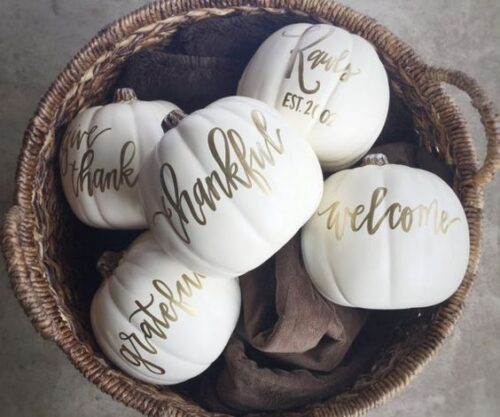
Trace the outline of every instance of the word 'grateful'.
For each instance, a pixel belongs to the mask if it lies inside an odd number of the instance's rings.
[[[174,289],[159,279],[152,280],[154,293],[150,294],[149,302],[144,303],[138,300],[134,302],[137,307],[129,316],[128,320],[131,324],[133,319],[139,318],[138,326],[140,330],[139,335],[135,332],[127,333],[122,331],[117,335],[123,342],[119,351],[122,357],[130,364],[136,367],[144,366],[150,372],[157,375],[165,375],[165,369],[151,360],[147,359],[144,355],[158,355],[158,350],[150,340],[156,337],[161,340],[166,340],[168,331],[173,323],[180,319],[180,310],[190,316],[196,316],[198,313],[195,308],[188,304],[187,299],[191,298],[196,290],[202,290],[204,276],[193,272],[191,276],[184,274],[176,281]]]

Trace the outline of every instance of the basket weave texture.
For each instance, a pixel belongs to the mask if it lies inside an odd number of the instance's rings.
[[[369,372],[360,376],[355,384],[345,393],[298,410],[273,414],[300,416],[356,416],[381,403],[406,386],[442,345],[460,315],[475,276],[480,258],[483,221],[483,189],[499,167],[500,121],[494,107],[474,80],[460,72],[426,66],[411,48],[374,20],[330,0],[162,0],[139,9],[105,28],[76,55],[58,77],[40,102],[37,111],[26,130],[18,164],[14,203],[4,221],[2,246],[13,288],[26,313],[39,333],[58,344],[84,376],[106,393],[149,416],[215,416],[182,394],[169,388],[161,388],[137,381],[111,366],[100,353],[91,334],[88,317],[88,303],[98,282],[86,285],[94,274],[99,247],[89,248],[87,241],[97,241],[96,232],[77,222],[65,203],[58,178],[57,153],[61,131],[80,109],[102,102],[106,99],[123,63],[128,57],[144,48],[170,42],[179,28],[206,20],[234,15],[299,16],[308,21],[331,23],[363,36],[375,46],[389,74],[392,91],[409,109],[420,145],[442,158],[454,171],[454,187],[465,209],[470,229],[470,258],[466,275],[459,289],[449,300],[424,314],[417,310],[408,314],[388,346]],[[473,142],[459,109],[443,89],[444,84],[451,84],[466,92],[480,115],[487,141],[487,156],[479,167]]]

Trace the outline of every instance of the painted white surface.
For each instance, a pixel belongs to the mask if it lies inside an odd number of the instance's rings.
[[[138,177],[143,162],[163,135],[161,122],[168,113],[177,108],[174,104],[164,101],[150,101],[131,100],[93,107],[81,111],[69,125],[64,136],[59,156],[63,189],[66,197],[73,211],[81,221],[93,227],[112,229],[137,229],[146,228],[147,224],[140,201],[138,187]]]
[[[327,298],[340,305],[375,309],[397,309],[429,306],[443,301],[454,293],[462,280],[468,263],[469,245],[468,225],[463,208],[453,190],[442,180],[430,172],[401,165],[369,166],[341,171],[329,177],[325,182],[323,198],[315,214],[302,229],[302,243],[304,263],[315,286]]]
[[[324,170],[334,171],[350,166],[363,156],[376,140],[385,123],[389,104],[389,86],[386,72],[373,46],[364,39],[345,30],[328,24],[313,25],[304,23],[299,23],[284,27],[273,34],[261,45],[250,61],[239,83],[238,94],[259,99],[275,107],[294,128],[310,142]]]
[[[313,213],[320,201],[323,185],[323,178],[318,161],[312,149],[283,119],[277,111],[264,103],[250,98],[234,96],[219,100],[183,119],[178,126],[167,132],[147,159],[140,177],[140,190],[147,221],[160,246],[192,269],[203,273],[230,277],[239,276],[261,264],[279,250],[303,225]]]
[[[241,298],[238,278],[224,279],[198,274],[164,253],[149,232],[145,232],[132,243],[112,275],[104,281],[94,297],[91,310],[92,327],[99,345],[109,359],[127,373],[141,380],[155,384],[168,385],[179,383],[192,378],[204,371],[222,352],[237,323],[240,311]]]

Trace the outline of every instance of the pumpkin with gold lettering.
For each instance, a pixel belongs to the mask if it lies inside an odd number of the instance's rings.
[[[316,153],[324,170],[333,171],[348,167],[361,158],[370,148],[382,130],[387,115],[389,102],[389,90],[387,74],[373,46],[366,40],[341,28],[326,24],[297,23],[282,28],[269,37],[259,48],[250,61],[239,83],[238,94],[255,98],[274,106],[299,133],[310,142]]]
[[[192,269],[205,274],[230,277],[238,276],[260,265],[282,247],[312,215],[320,201],[323,185],[323,179],[319,163],[310,145],[291,128],[277,111],[266,104],[250,98],[240,97],[225,97],[187,116],[173,111],[165,120],[166,133],[144,164],[140,176],[140,192],[150,229],[165,252],[175,257]]]
[[[453,294],[460,284],[467,268],[469,252],[469,240],[468,225],[463,207],[453,190],[439,177],[427,171],[400,165],[388,164],[384,155],[376,154],[365,158],[362,167],[335,173],[325,181],[323,198],[315,214],[302,230],[302,247],[305,266],[315,286],[324,297],[340,305],[375,309],[397,309],[429,306],[443,301]]]
[[[91,322],[95,337],[101,349],[112,362],[124,371],[138,379],[154,384],[167,385],[183,382],[201,373],[220,355],[235,327],[240,311],[240,292],[238,279],[216,279],[191,270],[163,252],[153,238],[150,232],[146,232],[133,242],[114,271],[107,276],[94,297],[91,307]]]
[[[162,101],[139,101],[132,89],[118,89],[115,93],[114,102],[103,106],[96,106],[81,111],[69,125],[63,138],[59,156],[61,178],[64,192],[73,211],[80,220],[93,227],[115,229],[146,228],[147,225],[140,202],[137,184],[141,163],[162,136],[161,122],[165,115],[178,107],[168,102]]]

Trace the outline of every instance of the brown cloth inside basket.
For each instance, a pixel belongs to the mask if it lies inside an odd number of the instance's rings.
[[[236,90],[238,81],[244,68],[244,62],[236,59],[195,56],[173,54],[159,48],[142,51],[132,56],[126,64],[116,87],[132,87],[141,100],[167,100],[174,103],[188,113],[205,106],[222,97],[233,95]]]
[[[328,372],[334,369],[339,363],[366,320],[369,313],[365,310],[345,308],[326,301],[313,287],[302,261],[300,237],[300,232],[269,261],[260,267],[242,276],[240,282],[242,293],[242,321],[240,331],[242,336],[253,348],[266,353],[278,363],[288,366],[317,371]]]
[[[208,19],[186,27],[179,31],[177,35],[178,44],[182,45],[182,51],[188,55],[237,58],[247,62],[268,36],[284,26],[310,20],[306,17],[286,13],[274,16],[266,15],[237,15],[226,17],[222,19]]]
[[[238,326],[224,353],[224,364],[214,383],[211,376],[205,379],[201,389],[205,401],[209,407],[218,411],[230,411],[273,410],[294,407],[332,394],[345,387],[366,364],[374,347],[363,350],[362,358],[339,365],[368,317],[369,311],[337,306],[321,297],[314,288],[302,263],[299,233],[270,260],[260,267],[241,277],[242,301],[242,315]]]

